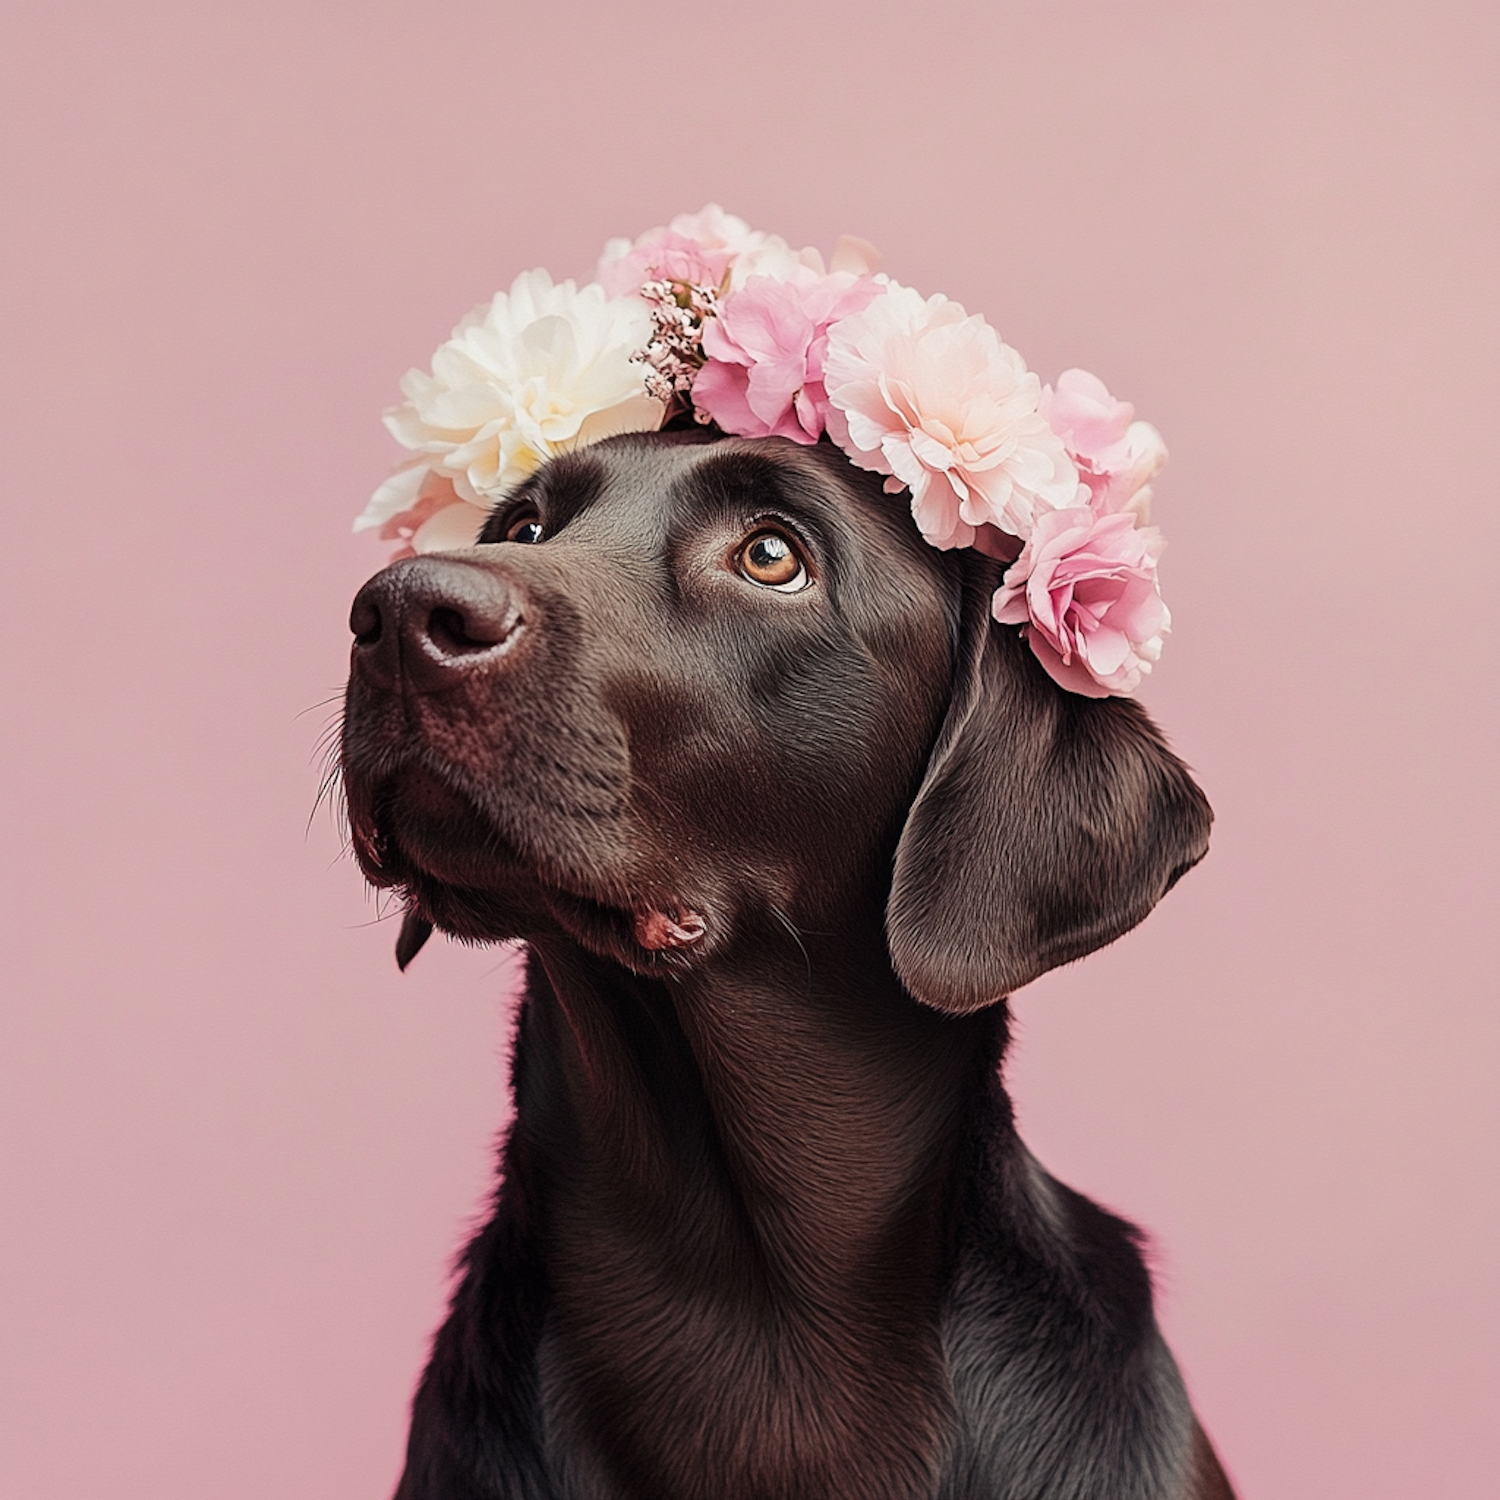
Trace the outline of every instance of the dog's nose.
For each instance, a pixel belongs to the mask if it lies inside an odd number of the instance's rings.
[[[467,672],[490,665],[511,649],[525,625],[516,589],[489,569],[453,559],[429,556],[403,560],[383,570],[363,586],[353,602],[349,625],[355,636],[351,666],[368,684],[390,691],[436,692],[458,684]]]

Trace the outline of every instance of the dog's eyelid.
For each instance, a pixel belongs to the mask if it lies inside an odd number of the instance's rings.
[[[536,544],[550,537],[553,529],[545,524],[535,499],[529,496],[517,498],[494,515],[485,530],[495,542],[514,542],[526,545]]]
[[[601,493],[602,473],[596,461],[575,453],[555,458],[499,499],[486,522],[483,535],[493,542],[509,540],[507,533],[528,514],[542,526],[542,535],[531,541],[551,540],[583,509],[596,501]]]
[[[778,531],[783,533],[796,545],[806,564],[815,572],[823,566],[825,547],[818,531],[803,518],[786,510],[778,509],[765,509],[751,513],[741,521],[739,528],[741,536],[740,548],[760,531]]]
[[[524,515],[539,516],[539,508],[536,501],[534,485],[529,482],[518,491],[502,497],[491,507],[480,534],[480,541],[492,544],[509,540],[508,534],[513,525]]]

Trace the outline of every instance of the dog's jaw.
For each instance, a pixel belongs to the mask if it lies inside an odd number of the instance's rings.
[[[365,876],[378,888],[396,890],[405,905],[396,956],[402,970],[412,962],[435,927],[467,942],[492,943],[549,935],[564,936],[640,975],[684,970],[711,957],[734,924],[730,901],[712,892],[687,896],[663,890],[659,881],[643,875],[635,881],[583,880],[548,867],[509,846],[477,807],[423,771],[394,775],[372,795],[349,805],[354,847]]]

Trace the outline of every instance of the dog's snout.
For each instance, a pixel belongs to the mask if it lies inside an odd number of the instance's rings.
[[[351,608],[350,627],[354,635],[353,666],[368,684],[392,691],[435,692],[457,684],[467,671],[492,665],[512,647],[524,624],[518,590],[490,569],[447,558],[421,557],[394,564],[369,581],[358,593]]]

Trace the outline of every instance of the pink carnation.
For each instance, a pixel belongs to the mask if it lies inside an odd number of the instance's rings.
[[[993,598],[993,616],[999,623],[1024,625],[1031,648],[1051,677],[1067,690],[1094,697],[1132,694],[1159,656],[1171,619],[1158,589],[1157,562],[1164,544],[1156,529],[1138,529],[1130,514],[1099,515],[1086,505],[1038,515],[1030,538]]]
[[[886,490],[911,489],[913,515],[925,539],[940,549],[973,545],[979,527],[990,525],[1026,538],[1036,515],[1076,503],[1079,478],[1061,440],[1039,411],[1040,381],[984,320],[942,295],[925,300],[914,290],[891,283],[864,311],[835,323],[829,330],[824,378],[829,400],[828,431],[857,465],[889,475]]]
[[[1134,421],[1133,405],[1114,399],[1100,379],[1081,369],[1069,369],[1058,378],[1056,388],[1044,387],[1038,409],[1061,438],[1089,492],[1089,503],[1101,514],[1128,510],[1143,523],[1149,518],[1150,481],[1166,462],[1166,448],[1155,428],[1143,421]]]
[[[845,274],[821,275],[802,267],[788,280],[754,275],[719,304],[717,316],[704,322],[702,348],[709,358],[695,379],[691,396],[696,411],[713,419],[724,431],[745,437],[783,436],[804,444],[815,444],[825,427],[828,400],[823,382],[829,324],[862,310],[881,289],[873,279]]]

